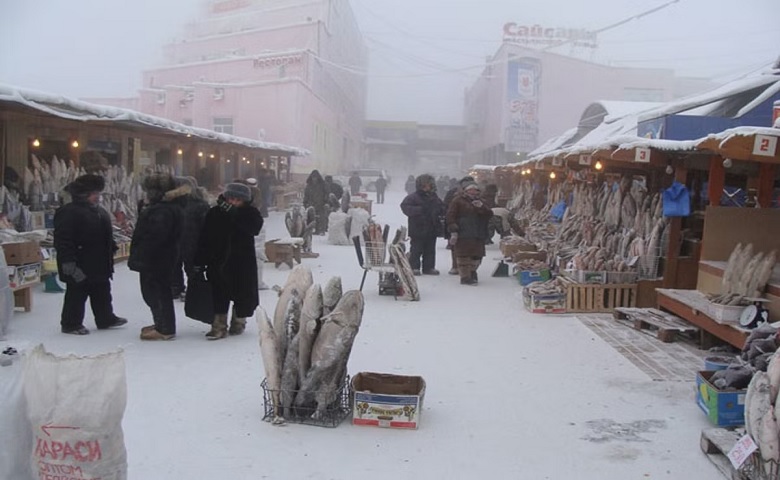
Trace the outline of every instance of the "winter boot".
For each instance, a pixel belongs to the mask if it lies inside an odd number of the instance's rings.
[[[208,340],[216,340],[224,338],[227,336],[227,314],[216,314],[213,321],[211,330],[205,335]]]
[[[231,335],[241,335],[245,331],[246,325],[246,318],[238,317],[235,316],[235,313],[233,313],[231,319],[230,326],[228,332]]]

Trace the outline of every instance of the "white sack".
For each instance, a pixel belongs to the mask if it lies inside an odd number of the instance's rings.
[[[327,243],[334,245],[353,245],[347,228],[347,223],[350,218],[348,214],[338,211],[340,212],[334,212],[329,215],[328,234]]]
[[[24,390],[33,437],[33,447],[29,460],[36,478],[46,478],[57,475],[76,478],[98,478],[102,480],[127,480],[127,460],[121,423],[126,405],[127,390],[124,357],[121,351],[91,357],[71,355],[62,357],[47,353],[40,344],[24,360]]]
[[[30,453],[33,448],[33,436],[31,426],[27,414],[26,402],[23,387],[23,366],[21,361],[16,361],[8,367],[0,367],[0,446],[0,479],[29,480],[33,479],[30,461]]]

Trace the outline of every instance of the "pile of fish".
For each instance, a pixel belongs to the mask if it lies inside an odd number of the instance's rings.
[[[656,278],[658,261],[665,237],[667,222],[662,213],[662,201],[660,193],[649,194],[642,185],[625,176],[619,182],[611,184],[605,183],[598,187],[590,184],[562,182],[549,187],[546,205],[540,210],[535,210],[529,201],[534,192],[528,180],[523,181],[511,203],[517,216],[528,225],[526,231],[528,238],[550,253],[550,260],[560,257],[566,265],[571,262],[574,269],[592,271],[637,272],[643,278]],[[554,205],[565,199],[570,203],[557,229],[551,221],[550,212]]]
[[[555,278],[544,282],[534,282],[525,287],[524,287],[527,292],[534,295],[566,294],[568,285],[560,276]]]
[[[303,238],[302,252],[312,253],[312,237],[316,224],[316,212],[314,208],[310,206],[304,212],[302,205],[294,205],[290,210],[286,212],[285,219],[285,223],[287,230],[291,237],[296,238]]]
[[[747,388],[745,400],[745,427],[747,432],[758,446],[762,462],[761,466],[765,474],[777,474],[780,461],[780,428],[776,409],[778,405],[777,399],[780,392],[780,352],[775,352],[770,359],[766,372],[760,371],[755,373]],[[766,478],[777,478],[774,476]]]
[[[723,275],[720,295],[708,295],[709,301],[720,304],[736,306],[750,304],[750,298],[761,297],[771,277],[777,261],[777,252],[774,250],[768,253],[761,252],[755,253],[753,245],[748,243],[744,248],[740,242],[735,248],[730,255]]]
[[[266,376],[266,382],[273,404],[273,418],[269,420],[276,425],[303,419],[324,420],[338,403],[347,372],[347,364],[354,340],[362,321],[364,302],[362,294],[358,291],[349,291],[342,294],[341,277],[333,277],[322,287],[314,282],[311,272],[307,267],[300,265],[293,269],[280,293],[272,322],[262,308],[258,309],[257,318],[260,334],[260,345]]]

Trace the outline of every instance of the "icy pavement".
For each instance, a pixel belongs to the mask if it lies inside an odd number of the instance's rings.
[[[699,449],[700,430],[711,426],[695,403],[695,377],[676,373],[669,382],[627,360],[611,343],[575,316],[530,315],[522,306],[519,284],[511,278],[490,278],[499,250],[491,244],[476,287],[460,286],[456,276],[418,276],[422,300],[414,303],[378,295],[377,273],[369,273],[364,290],[366,301],[364,320],[349,363],[349,372],[370,371],[423,376],[428,384],[418,431],[403,431],[353,426],[346,421],[334,429],[300,425],[274,427],[263,421],[261,382],[263,375],[256,324],[251,321],[244,335],[214,342],[205,340],[206,326],[183,316],[183,304],[177,302],[178,336],[171,342],[143,342],[138,339],[141,327],[150,323],[149,312],[140,295],[137,275],[119,264],[113,289],[116,312],[130,320],[125,328],[96,332],[91,316],[84,324],[93,332],[84,337],[60,334],[58,326],[62,295],[36,290],[32,313],[17,312],[11,322],[8,341],[0,343],[23,350],[41,342],[53,352],[90,354],[124,348],[127,366],[128,404],[123,423],[131,480],[176,480],[196,478],[251,479],[477,479],[713,479],[721,476]],[[345,290],[359,287],[361,274],[353,247],[327,245],[324,237],[314,237],[314,249],[321,257],[302,261],[313,270],[315,281],[324,283],[330,275],[342,275]],[[378,221],[394,229],[406,221],[398,207],[403,194],[391,190],[384,205],[373,205]],[[267,240],[285,236],[282,213],[274,212],[268,220]],[[289,269],[266,264],[265,282],[282,285]],[[439,241],[437,266],[443,273],[449,269],[449,253]],[[260,303],[273,312],[277,294],[263,290]],[[644,337],[640,340],[663,352],[668,346]],[[695,361],[686,356],[684,369],[693,368]],[[671,352],[662,361],[674,363]]]

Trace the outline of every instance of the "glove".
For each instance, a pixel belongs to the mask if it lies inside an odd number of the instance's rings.
[[[458,238],[458,233],[455,232],[450,234],[450,238],[447,244],[453,247],[457,244]]]
[[[77,283],[83,282],[87,278],[83,271],[79,268],[77,266],[75,262],[68,262],[62,264],[62,272],[66,275],[70,277]]]
[[[228,202],[222,197],[219,197],[217,201],[217,206],[223,210],[227,212],[230,212],[233,206],[233,205]]]

